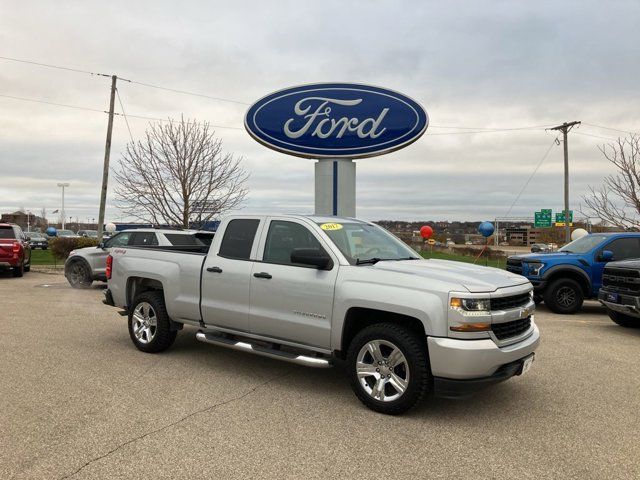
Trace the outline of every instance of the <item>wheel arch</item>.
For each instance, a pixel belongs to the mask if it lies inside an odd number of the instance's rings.
[[[342,329],[340,348],[335,354],[343,359],[351,342],[358,332],[367,327],[379,323],[392,323],[405,326],[424,338],[426,343],[426,334],[423,322],[418,318],[390,311],[364,307],[352,307],[347,310]]]
[[[584,270],[574,266],[564,266],[552,267],[545,275],[545,279],[547,286],[558,279],[567,278],[577,281],[582,289],[584,297],[587,298],[591,296],[591,280]]]
[[[136,297],[142,293],[150,291],[162,293],[161,294],[166,309],[166,300],[164,287],[161,281],[151,278],[134,276],[127,279],[126,295],[127,309],[130,310],[133,308],[133,303]],[[175,322],[169,315],[169,322],[172,330],[181,330],[183,327],[183,323]]]

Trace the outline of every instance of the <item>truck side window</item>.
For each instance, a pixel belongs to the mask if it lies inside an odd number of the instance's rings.
[[[640,238],[621,238],[614,240],[603,248],[603,250],[610,250],[613,254],[613,260],[617,261],[632,258],[640,258]]]
[[[322,249],[320,243],[311,233],[308,229],[298,223],[285,221],[272,221],[270,225],[266,240],[265,250],[263,258],[263,262],[292,265],[290,257],[294,248],[307,248]]]
[[[132,234],[131,239],[128,245],[133,246],[158,246],[158,241],[155,232],[137,232]]]
[[[105,242],[107,248],[119,247],[123,247],[128,245],[130,236],[131,235],[128,231],[127,232],[121,233],[115,235]]]
[[[226,228],[219,252],[219,255],[228,258],[249,260],[253,243],[260,220],[256,219],[236,219],[230,221]]]

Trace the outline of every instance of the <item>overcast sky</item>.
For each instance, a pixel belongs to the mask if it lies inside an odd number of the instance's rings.
[[[425,106],[432,122],[426,134],[411,146],[391,154],[357,161],[357,214],[364,219],[492,219],[504,215],[556,136],[542,129],[470,134],[454,127],[509,128],[555,124],[575,120],[618,129],[640,131],[640,29],[639,1],[446,1],[255,1],[19,2],[0,0],[0,55],[120,76],[140,82],[244,102],[232,103],[168,92],[121,81],[118,88],[127,114],[166,118],[184,116],[212,122],[226,150],[244,158],[243,165],[251,174],[246,210],[262,212],[313,212],[313,161],[279,154],[256,143],[242,128],[246,105],[271,92],[288,86],[323,81],[350,81],[383,86],[406,94]],[[0,96],[0,213],[25,207],[35,212],[45,206],[49,212],[60,207],[59,181],[71,182],[66,198],[67,214],[82,219],[97,218],[107,116],[103,113],[26,102]],[[107,110],[110,82],[108,78],[0,60],[0,94]],[[570,134],[571,202],[575,208],[589,185],[597,186],[612,169],[597,150],[597,145],[611,138],[622,134],[584,124]],[[531,216],[537,208],[562,208],[562,146],[555,146],[511,212],[512,216]],[[123,118],[115,118],[111,164],[116,164],[129,137]],[[143,135],[147,120],[130,119],[133,137]],[[107,221],[125,220],[108,197]]]

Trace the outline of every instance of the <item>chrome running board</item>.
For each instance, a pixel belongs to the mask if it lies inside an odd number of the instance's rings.
[[[234,339],[228,338],[215,334],[198,331],[196,334],[196,339],[202,342],[223,347],[247,352],[296,364],[317,368],[328,368],[333,366],[331,362],[325,358],[301,355],[269,348]]]

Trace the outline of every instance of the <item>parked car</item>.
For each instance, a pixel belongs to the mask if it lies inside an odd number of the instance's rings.
[[[47,250],[49,244],[47,236],[44,234],[36,232],[27,232],[27,236],[30,238],[29,243],[32,249],[40,249]]]
[[[134,345],[143,352],[160,352],[170,347],[184,324],[199,328],[196,338],[203,342],[313,367],[331,367],[337,359],[345,359],[348,373],[355,395],[370,409],[389,414],[399,414],[414,406],[428,390],[445,397],[463,397],[478,389],[526,372],[532,363],[540,335],[533,318],[532,286],[524,277],[502,270],[457,262],[424,259],[389,232],[374,224],[350,218],[287,215],[277,216],[235,216],[223,220],[210,247],[187,246],[144,248],[129,246],[112,249],[107,261],[108,286],[104,302],[127,311],[129,334]]]
[[[31,248],[29,244],[29,237],[22,231],[21,227],[15,224],[4,223],[0,223],[0,268],[10,268],[14,277],[22,277],[24,273],[30,271],[31,263]]]
[[[590,234],[567,244],[556,252],[519,255],[510,256],[507,260],[507,270],[527,277],[533,285],[536,304],[542,301],[554,312],[562,314],[573,314],[580,310],[584,299],[596,299],[602,283],[602,275],[605,265],[612,260],[622,260],[640,257],[640,233],[623,232],[625,233],[598,233]]]
[[[548,245],[543,243],[537,243],[532,245],[530,249],[532,253],[546,252],[550,251],[550,249]]]
[[[79,238],[79,237],[76,233],[71,230],[57,230],[56,235],[57,237],[64,238]]]
[[[77,235],[81,237],[96,238],[98,237],[98,233],[97,230],[78,230]]]
[[[600,301],[607,309],[609,317],[620,326],[640,328],[640,259],[609,262],[604,269],[601,288],[598,297]]]
[[[106,258],[113,247],[135,246],[146,247],[162,246],[191,245],[195,246],[210,245],[213,232],[145,229],[130,229],[115,233],[112,237],[102,241],[97,247],[87,247],[71,251],[65,263],[65,275],[72,288],[87,288],[95,281],[106,281]]]

